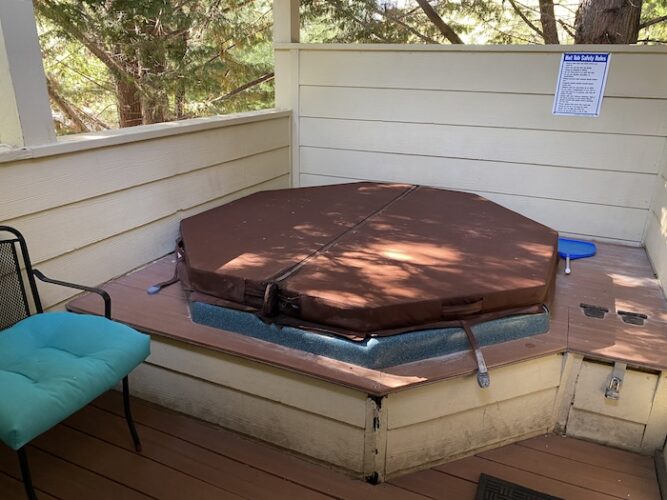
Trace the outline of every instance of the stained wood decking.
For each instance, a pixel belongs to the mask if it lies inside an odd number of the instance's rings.
[[[643,249],[606,244],[598,244],[598,254],[593,258],[572,262],[573,274],[564,276],[562,263],[558,274],[550,333],[482,348],[488,365],[493,367],[570,349],[590,356],[607,359],[621,359],[633,365],[659,370],[667,369],[667,304]],[[112,297],[114,318],[154,335],[166,337],[274,365],[361,390],[373,395],[383,395],[405,387],[471,373],[477,368],[471,352],[420,361],[382,370],[372,370],[331,359],[305,353],[221,330],[192,323],[184,296],[178,283],[152,296],[145,293],[148,287],[173,276],[173,256],[167,257],[105,285]],[[101,303],[96,296],[84,296],[71,302],[68,306],[72,311],[101,313]],[[624,324],[616,313],[617,309],[647,313],[649,319],[643,327]],[[607,307],[610,311],[603,320],[587,318],[579,306],[581,302]]]
[[[133,452],[124,419],[120,394],[113,390],[33,442],[28,449],[35,483],[41,500],[120,499],[126,500],[156,498],[168,500],[229,499],[316,499],[335,498],[369,500],[376,499],[430,499],[473,500],[479,475],[483,472],[570,500],[625,499],[658,500],[660,496],[652,458],[569,438],[550,435],[532,439],[412,474],[378,486],[372,486],[212,425],[139,400],[134,401],[134,411],[144,448],[140,455]],[[15,453],[5,447],[0,448],[0,497],[4,500],[24,499]]]

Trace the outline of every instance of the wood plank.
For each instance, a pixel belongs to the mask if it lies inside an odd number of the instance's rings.
[[[263,443],[256,442],[229,431],[178,413],[133,399],[133,413],[137,422],[180,438],[243,463],[250,464],[256,468],[335,497],[350,499],[415,499],[423,497],[387,484],[373,486],[296,457]],[[94,402],[94,405],[122,416],[122,404],[120,392],[110,391]]]
[[[622,172],[581,168],[567,168],[552,166],[405,154],[398,154],[312,147],[301,147],[301,173],[331,177],[354,178],[362,177],[369,180],[427,185],[457,190],[527,196],[635,208],[647,209],[651,202],[651,195],[655,181],[655,174],[637,173],[629,170]]]
[[[588,464],[644,478],[655,482],[656,476],[654,460],[651,456],[645,456],[624,450],[608,447],[577,439],[564,437],[554,434],[547,434],[517,443],[518,445],[534,449],[542,452],[557,455],[584,464]]]
[[[170,435],[139,424],[137,428],[142,441],[142,456],[149,458],[172,469],[180,471],[219,488],[246,498],[267,499],[285,499],[300,498],[319,499],[330,498],[303,487],[223,456]],[[66,420],[66,424],[77,430],[132,452],[133,448],[124,417],[90,406]]]
[[[312,118],[300,118],[300,146],[321,147],[339,149],[483,160],[490,160],[520,163],[623,171],[629,163],[646,173],[657,174],[662,167],[664,138],[658,137],[598,134],[593,133],[487,128],[443,125]]]
[[[551,355],[490,370],[492,385],[484,390],[480,388],[475,377],[463,377],[431,384],[408,391],[402,391],[389,396],[386,403],[389,407],[388,426],[390,430],[485,406],[558,386],[560,382],[562,355]],[[415,408],[419,408],[420,412],[415,412]]]
[[[493,461],[474,456],[439,466],[434,469],[470,481],[477,481],[481,472],[490,475],[542,492],[570,500],[608,500],[616,497],[595,491],[587,486],[582,487],[557,480],[539,473],[535,473],[510,466],[500,461]]]
[[[365,391],[375,395],[387,394],[401,387],[475,373],[474,358],[467,352],[442,358],[429,359],[380,371],[365,369],[326,358],[320,358],[241,336],[222,333],[218,330],[194,324],[189,319],[178,284],[168,288],[165,292],[151,298],[144,291],[146,286],[171,276],[172,265],[161,263],[120,279],[131,287],[111,285],[116,317],[146,331],[272,364]],[[658,317],[667,317],[667,306],[654,279],[650,278],[650,268],[644,250],[598,243],[598,256],[575,263],[574,274],[565,277],[560,270],[557,279],[557,292],[554,304],[554,318],[550,333],[483,348],[489,366],[498,366],[565,350],[568,335],[567,314],[560,306],[571,307],[578,318],[582,315],[579,302],[600,303],[613,310],[617,304],[630,304],[632,300],[618,297],[639,297],[634,301],[639,307],[651,301],[651,315]],[[596,320],[587,320],[588,330],[577,327],[579,321],[576,317],[569,334],[570,347],[578,352],[614,359],[624,359],[632,364],[660,369],[667,368],[667,356],[651,342],[662,342],[661,323],[647,329],[647,336],[637,335],[637,329],[621,323],[613,338],[600,330],[602,324]],[[101,311],[94,297],[84,297],[71,304],[74,310],[92,312]]]
[[[609,238],[636,244],[641,242],[645,224],[648,214],[647,210],[566,201],[543,198],[485,192],[472,191],[510,209],[562,232],[583,235],[586,239],[597,238]],[[305,174],[300,174],[301,186],[315,186],[366,180],[361,172],[353,178]]]
[[[667,366],[667,324],[659,321],[648,321],[641,327],[626,324],[617,315],[609,314],[603,319],[597,320],[585,317],[580,308],[571,308],[570,315],[570,332],[568,344],[571,350],[585,354],[593,355],[604,359],[628,361],[635,365],[643,366],[660,370]]]
[[[160,294],[149,296],[143,291],[138,295],[134,289],[113,283],[103,286],[111,294],[113,317],[143,331],[245,357],[256,361],[268,363],[286,369],[304,373],[375,395],[382,395],[395,388],[421,381],[414,376],[402,377],[299,351],[230,332],[192,323],[187,316],[187,306],[183,300]],[[95,297],[86,295],[68,304],[70,309],[77,312],[102,313],[102,306]]]
[[[20,230],[28,242],[31,250],[31,258],[35,264],[81,248],[127,231],[216,200],[225,203],[235,198],[234,193],[241,191],[246,194],[250,188],[289,173],[289,148],[282,148],[223,163],[216,164],[127,189],[3,222]]]
[[[520,51],[491,51],[485,47],[483,51],[471,50],[454,50],[450,47],[440,47],[434,51],[427,46],[395,47],[390,46],[374,47],[366,45],[348,46],[339,51],[334,47],[321,47],[315,46],[299,46],[300,60],[299,80],[301,85],[317,85],[359,87],[452,90],[484,92],[527,93],[553,95],[562,52],[552,52],[531,47],[522,47]],[[667,66],[664,53],[618,53],[612,49],[613,61],[605,92],[605,96],[667,98]],[[641,82],[630,75],[642,74]]]
[[[667,100],[605,97],[602,115],[594,120],[582,120],[575,117],[553,116],[552,111],[553,95],[541,95],[518,93],[471,92],[466,89],[457,91],[316,86],[303,85],[300,89],[300,117],[310,117],[445,124],[475,126],[629,134],[667,136]]]
[[[73,153],[28,160],[2,165],[3,181],[0,187],[0,211],[4,219],[11,219],[162,179],[289,145],[289,117],[272,118],[269,114],[264,121],[230,126],[194,133],[77,152]]]
[[[657,482],[648,481],[644,478],[621,472],[588,464],[585,468],[578,462],[562,457],[517,445],[511,445],[497,450],[492,450],[481,453],[480,457],[527,471],[535,473],[578,486],[588,488],[610,495],[625,498],[659,499],[660,495],[658,489]]]
[[[435,499],[449,500],[453,499],[460,500],[473,500],[476,494],[477,486],[475,482],[469,481],[436,471],[431,469],[421,471],[406,475],[392,480],[390,484],[394,485],[413,492]]]
[[[57,498],[66,499],[82,499],[93,498],[103,500],[147,500],[149,497],[137,491],[71,463],[65,459],[46,452],[34,446],[28,446],[28,455],[33,483],[38,491],[43,491]],[[0,470],[17,480],[21,477],[15,452],[2,445],[0,449]]]
[[[372,370],[340,361],[299,351],[240,335],[193,323],[189,318],[187,306],[183,299],[167,294],[147,295],[143,288],[132,288],[112,283],[104,287],[112,297],[113,317],[146,332],[267,363],[356,389],[362,390],[373,395],[384,395],[407,386],[473,373],[476,369],[474,358],[468,352],[442,358],[436,358],[383,370]],[[561,352],[565,349],[565,332],[553,326],[551,333],[482,348],[490,368],[521,360]],[[102,313],[101,304],[97,297],[86,295],[70,303],[68,307],[76,312]]]
[[[69,462],[96,473],[150,496],[167,500],[172,499],[177,500],[185,498],[196,499],[226,498],[241,499],[239,496],[187,475],[182,472],[157,463],[141,455],[118,447],[92,437],[65,426],[59,426],[34,440],[35,446],[51,454],[63,457]]]
[[[22,481],[10,476],[3,472],[0,472],[0,492],[2,492],[2,498],[6,500],[25,500],[26,495]],[[54,497],[43,491],[36,490],[41,500],[56,500]]]
[[[115,283],[142,291],[146,291],[149,287],[168,280],[174,276],[176,263],[175,253],[171,253],[130,273],[122,276],[114,280]],[[167,286],[161,289],[159,294],[174,297],[178,299],[185,299],[185,293],[181,286],[174,284],[175,286]]]

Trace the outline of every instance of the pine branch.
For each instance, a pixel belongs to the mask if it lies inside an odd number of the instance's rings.
[[[338,9],[344,12],[344,15],[358,24],[364,27],[364,28],[368,28],[368,24],[362,20],[346,11],[345,10],[338,0],[324,0],[329,4]],[[390,41],[385,37],[376,33],[370,33],[381,41],[387,43]]]
[[[639,29],[643,29],[649,27],[653,25],[667,21],[667,15],[656,18],[640,23],[639,28]]]
[[[371,9],[376,13],[384,17],[388,20],[397,24],[427,43],[436,44],[440,43],[432,38],[420,32],[397,17],[390,15],[386,12],[375,7]]]
[[[137,90],[141,90],[137,82],[107,51],[92,40],[77,26],[67,16],[63,15],[58,5],[53,3],[52,0],[41,0],[35,4],[38,12],[66,30],[69,34],[80,42],[118,77],[123,78],[132,84]]]
[[[273,71],[260,77],[245,84],[240,86],[226,94],[213,99],[208,101],[207,104],[211,104],[225,100],[226,100],[242,92],[269,80],[273,79],[275,75]]]
[[[568,35],[574,39],[575,35],[576,34],[572,31],[572,27],[568,25],[562,20],[559,19],[558,22]]]
[[[535,32],[541,37],[544,38],[544,33],[523,13],[514,0],[509,0],[510,4],[515,12],[524,22],[527,26]]]
[[[54,81],[47,75],[46,77],[48,94],[51,99],[57,106],[74,125],[74,131],[79,133],[84,132],[89,132],[90,130],[86,125],[77,111],[65,98],[60,95],[58,88]]]
[[[445,38],[453,44],[464,44],[464,43],[457,33],[448,25],[429,3],[428,0],[417,0],[417,2],[427,16],[434,24]]]

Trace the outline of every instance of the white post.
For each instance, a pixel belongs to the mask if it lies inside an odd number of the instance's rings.
[[[300,0],[274,0],[273,9],[274,20],[273,33],[273,43],[298,43],[300,40],[300,18],[299,14]]]
[[[292,110],[291,143],[291,185],[296,188],[300,185],[299,140],[299,49],[292,47],[274,49],[275,63],[275,96],[276,108]],[[300,18],[299,14],[300,0],[274,0],[273,9],[274,18],[273,39],[274,44],[300,43]]]
[[[0,143],[20,147],[47,143],[56,141],[52,118],[33,8],[31,0],[0,0]]]

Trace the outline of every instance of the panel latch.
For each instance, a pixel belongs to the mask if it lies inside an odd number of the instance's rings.
[[[609,309],[605,307],[583,303],[581,303],[580,306],[583,310],[584,314],[588,317],[599,319],[604,319],[605,314],[609,312]]]
[[[634,312],[618,310],[618,315],[621,317],[622,321],[628,324],[640,326],[643,326],[645,321],[649,317],[645,314]]]
[[[605,391],[605,398],[612,400],[619,400],[620,396],[620,391],[626,371],[627,365],[626,363],[616,362],[609,382]]]

